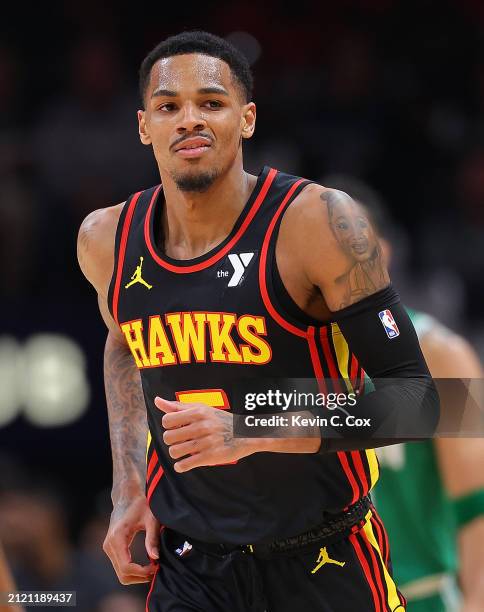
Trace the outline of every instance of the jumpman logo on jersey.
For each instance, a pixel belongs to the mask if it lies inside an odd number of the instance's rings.
[[[135,271],[131,277],[131,281],[125,285],[125,289],[127,289],[133,285],[139,283],[143,285],[148,289],[152,289],[152,285],[148,284],[142,277],[142,272],[143,258],[141,255],[140,260],[140,264],[137,266]]]
[[[327,564],[334,564],[344,568],[345,562],[338,561],[330,558],[326,547],[320,549],[320,552],[317,560],[317,564],[315,568],[310,572],[314,574],[324,565]]]

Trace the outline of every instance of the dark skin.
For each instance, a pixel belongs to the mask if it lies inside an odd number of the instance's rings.
[[[228,65],[220,59],[198,54],[187,54],[159,60],[153,67],[145,98],[145,110],[138,111],[140,141],[152,147],[159,169],[165,200],[162,232],[166,254],[180,260],[195,258],[209,251],[228,235],[255,185],[256,178],[243,170],[242,139],[251,137],[255,129],[256,105],[246,100]],[[133,361],[128,369],[129,350],[119,329],[109,313],[106,298],[113,267],[114,236],[122,204],[90,213],[79,231],[78,256],[82,270],[98,292],[101,312],[109,330],[105,359],[106,382],[113,461],[113,514],[104,546],[122,583],[148,581],[153,573],[153,567],[132,564],[128,549],[136,532],[146,530],[146,549],[151,558],[157,558],[157,523],[147,507],[143,489],[144,453],[146,446],[146,411],[141,393],[136,392],[137,371]],[[328,195],[334,192],[317,185],[309,185],[294,201],[284,215],[276,248],[276,256],[282,280],[292,297],[305,312],[323,322],[351,298],[341,278],[350,275],[356,263],[337,239],[331,227],[328,208]],[[241,439],[233,436],[233,417],[230,411],[214,409],[204,404],[187,404],[156,398],[155,403],[163,415],[164,439],[175,462],[174,470],[181,473],[198,467],[231,462],[257,452],[315,453],[320,447],[320,438]],[[379,284],[364,289],[367,295],[382,288],[389,282],[386,274]],[[203,189],[186,190],[181,185],[191,183],[204,183]]]

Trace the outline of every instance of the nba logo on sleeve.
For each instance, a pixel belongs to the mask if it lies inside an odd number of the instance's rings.
[[[392,339],[399,336],[400,334],[398,327],[389,309],[378,312],[379,316],[388,338]]]

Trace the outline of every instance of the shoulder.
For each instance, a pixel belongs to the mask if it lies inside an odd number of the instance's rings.
[[[427,327],[426,331],[422,334],[421,343],[430,349],[443,351],[461,354],[471,348],[469,342],[463,337],[435,319],[434,318],[432,324]]]
[[[312,286],[319,287],[330,311],[337,311],[358,301],[388,286],[389,279],[377,233],[373,227],[364,208],[344,192],[311,183],[294,200],[288,208],[282,220],[279,234],[282,250],[296,260],[295,264]]]
[[[300,235],[301,230],[306,235],[316,235],[320,238],[324,236],[326,240],[324,244],[330,246],[338,242],[335,232],[336,220],[340,217],[345,217],[365,215],[363,208],[345,192],[314,183],[311,183],[304,188],[287,209],[284,215],[283,222],[292,227],[294,233]]]
[[[114,253],[115,237],[119,219],[125,203],[96,210],[90,213],[81,224],[78,235],[77,246],[77,254],[80,267],[84,275],[99,292],[104,293],[107,289],[111,278],[114,262]]]
[[[335,190],[327,189],[320,185],[311,183],[305,187],[294,199],[285,211],[281,224],[292,228],[292,232],[296,235],[300,235],[300,231],[304,229],[305,235],[330,230],[328,208],[326,200],[327,192],[331,192]]]
[[[332,211],[336,205],[342,205],[347,204],[358,207],[355,201],[347,193],[340,190],[331,188],[315,183],[311,183],[304,187],[295,199],[290,208],[297,208],[301,211],[304,210],[308,212],[328,218],[328,213]]]
[[[481,376],[482,372],[479,357],[469,341],[440,323],[436,321],[433,325],[427,329],[420,339],[420,344],[432,375],[438,378],[442,377],[477,378]]]
[[[318,184],[309,184],[294,200],[286,210],[281,222],[280,233],[281,240],[291,246],[291,251],[310,266],[313,262],[319,269],[322,260],[326,262],[325,269],[333,271],[335,278],[348,271],[349,259],[346,253],[342,250],[337,232],[335,230],[335,211],[339,214],[338,202],[347,203],[341,209],[353,208],[357,206],[350,196],[338,190],[330,189]]]
[[[318,219],[324,221],[327,217],[327,206],[324,200],[326,193],[336,191],[315,183],[310,183],[302,189],[302,191],[296,196],[286,212],[286,216],[298,216],[303,215],[306,220],[313,219]]]

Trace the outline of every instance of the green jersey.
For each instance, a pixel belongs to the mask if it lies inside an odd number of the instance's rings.
[[[431,606],[427,603],[423,610],[453,610],[456,602],[446,604],[445,599],[455,598],[455,589],[447,587],[453,583],[457,565],[456,539],[457,535],[455,519],[452,506],[443,486],[438,467],[433,441],[401,444],[377,449],[381,469],[379,482],[373,493],[374,501],[388,532],[395,580],[403,594],[407,596],[409,601],[432,597],[441,602]],[[420,339],[432,328],[439,325],[437,321],[425,314],[408,311]],[[413,610],[418,608],[408,607]]]

